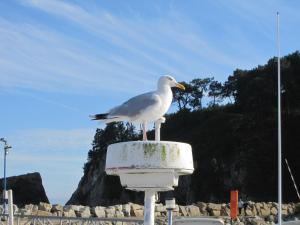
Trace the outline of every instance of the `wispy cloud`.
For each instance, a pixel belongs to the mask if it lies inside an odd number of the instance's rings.
[[[152,89],[158,76],[167,73],[172,74],[179,79],[188,79],[199,74],[218,73],[225,67],[229,70],[241,65],[247,65],[258,54],[255,50],[251,55],[247,49],[254,49],[245,35],[238,30],[231,29],[232,35],[227,37],[223,35],[222,42],[238,52],[240,46],[244,46],[244,51],[249,53],[240,58],[240,55],[224,49],[220,43],[216,48],[214,42],[198,28],[200,26],[175,8],[171,8],[163,16],[150,20],[132,14],[128,19],[99,8],[93,9],[69,2],[52,0],[37,1],[33,0],[22,0],[22,4],[27,7],[43,11],[54,17],[59,17],[67,28],[64,32],[52,26],[49,22],[41,22],[30,20],[22,22],[12,22],[0,17],[0,61],[1,81],[0,86],[4,88],[24,88],[45,91],[89,94],[106,91],[112,92],[116,91],[129,94]],[[75,27],[78,33],[84,32],[86,36],[68,34],[68,27]],[[237,4],[237,8],[229,8],[243,18],[250,19],[238,13],[240,8],[245,10],[244,4]],[[239,43],[239,46],[235,46],[230,43]],[[217,63],[220,68],[216,67]]]
[[[78,129],[70,129],[66,130],[60,129],[39,129],[21,130],[11,133],[8,137],[11,143],[14,143],[14,147],[17,152],[28,152],[30,153],[34,152],[38,152],[42,154],[46,154],[50,151],[59,151],[67,153],[67,152],[86,151],[91,148],[91,145],[95,131],[94,129],[86,128],[82,128]]]

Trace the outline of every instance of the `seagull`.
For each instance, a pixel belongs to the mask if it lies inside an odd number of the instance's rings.
[[[91,115],[90,118],[93,120],[99,120],[107,123],[123,121],[138,123],[142,124],[143,134],[143,141],[147,141],[146,128],[148,123],[157,121],[163,118],[164,115],[168,110],[172,102],[173,96],[172,92],[171,87],[176,87],[185,90],[184,86],[176,81],[173,77],[168,75],[164,75],[159,78],[157,85],[157,90],[152,92],[148,92],[134,97],[130,99],[122,104],[111,109],[107,113]]]

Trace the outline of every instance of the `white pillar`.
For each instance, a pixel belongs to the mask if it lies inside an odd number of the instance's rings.
[[[160,141],[160,135],[161,123],[165,123],[165,120],[167,120],[163,117],[161,118],[156,121],[155,122],[155,141]]]
[[[12,190],[8,190],[7,193],[8,191],[8,209],[9,217],[8,221],[9,223],[7,224],[12,225],[14,224],[13,208],[13,195]]]
[[[147,190],[145,191],[144,208],[144,225],[154,225],[154,219],[155,201],[155,196],[156,192],[152,190]]]

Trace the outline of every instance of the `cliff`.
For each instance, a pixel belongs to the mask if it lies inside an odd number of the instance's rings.
[[[42,183],[42,179],[40,174],[37,172],[33,173],[29,173],[24,175],[15,176],[7,178],[7,190],[12,188],[13,192],[14,204],[18,205],[19,206],[23,206],[26,204],[37,204],[41,202],[44,202],[49,203],[49,201]],[[3,192],[3,179],[0,179],[0,191]]]

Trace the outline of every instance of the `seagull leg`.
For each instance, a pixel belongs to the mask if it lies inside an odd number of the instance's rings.
[[[144,121],[142,125],[143,131],[143,141],[147,141],[147,136],[146,131],[147,123],[145,122]]]

